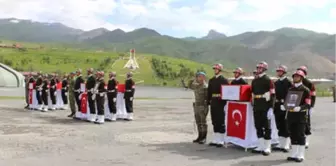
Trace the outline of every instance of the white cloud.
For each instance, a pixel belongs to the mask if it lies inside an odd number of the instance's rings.
[[[88,30],[101,27],[105,27],[110,29],[121,28],[126,30],[130,30],[135,29],[128,25],[114,25],[106,21],[104,17],[108,16],[114,12],[118,4],[113,0],[68,0],[59,0],[55,1],[43,0],[18,0],[14,1],[2,0],[0,3],[0,17],[3,18],[13,17],[23,19],[30,19],[35,21],[50,22],[60,22],[68,26],[81,29]]]
[[[4,18],[13,17],[24,19],[30,19],[43,22],[60,22],[68,26],[81,29],[88,30],[101,27],[112,29],[120,28],[127,31],[140,27],[158,28],[168,28],[181,30],[199,34],[205,34],[208,30],[213,29],[221,31],[227,31],[228,27],[215,19],[224,17],[234,12],[238,5],[238,1],[232,0],[225,1],[219,0],[207,0],[204,5],[204,9],[201,9],[200,4],[198,7],[188,6],[183,6],[175,8],[170,8],[170,3],[181,0],[148,0],[144,1],[130,0],[121,0],[117,2],[116,0],[59,0],[55,1],[45,0],[18,0],[14,1],[0,0],[0,17]],[[118,11],[118,18],[125,24],[112,24],[107,21],[108,17]]]
[[[306,9],[313,8],[309,10],[311,10],[315,8],[323,8],[327,6],[328,5],[336,4],[336,0],[273,0],[275,1],[267,0],[243,0],[242,2],[243,4],[253,8],[255,10],[251,12],[244,12],[237,13],[234,17],[235,20],[244,21],[246,20],[251,21],[264,22],[268,22],[280,19],[300,9]]]
[[[334,8],[330,10],[330,17],[334,19],[336,19],[336,8]]]

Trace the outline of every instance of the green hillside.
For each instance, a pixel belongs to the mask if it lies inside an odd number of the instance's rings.
[[[117,72],[117,78],[121,81],[125,79],[125,74],[131,70],[124,67],[128,60],[128,54],[124,53],[105,52],[99,51],[82,51],[74,49],[64,48],[54,48],[47,47],[39,49],[32,49],[28,48],[26,51],[22,51],[12,48],[0,48],[0,62],[8,65],[19,71],[41,71],[44,73],[52,73],[54,72],[62,74],[74,71],[80,67],[84,72],[91,67],[95,69],[105,71],[107,77],[109,72],[113,71]],[[194,76],[195,72],[198,70],[202,70],[208,73],[212,74],[211,66],[195,62],[188,60],[150,54],[137,54],[136,57],[140,68],[134,71],[133,70],[135,82],[145,85],[170,86],[181,86],[181,80],[189,79]],[[27,46],[31,46],[31,48],[35,48],[36,44],[32,43],[23,43]]]

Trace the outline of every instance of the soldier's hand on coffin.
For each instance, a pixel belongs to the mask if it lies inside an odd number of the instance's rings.
[[[266,101],[270,101],[270,92],[266,92],[263,96],[264,97]]]
[[[285,109],[284,105],[280,105],[280,109],[283,111],[286,111],[286,107]]]
[[[113,98],[113,102],[116,102],[116,98]]]
[[[267,119],[270,120],[272,118],[273,114],[273,109],[269,109],[267,113]]]
[[[298,107],[294,107],[293,111],[295,112],[299,112],[301,109],[299,106]]]
[[[133,99],[133,97],[130,97],[130,101],[134,100]]]

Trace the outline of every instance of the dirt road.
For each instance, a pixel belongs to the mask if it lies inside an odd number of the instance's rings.
[[[121,121],[99,125],[76,121],[66,118],[68,111],[58,111],[45,113],[22,110],[23,101],[0,100],[0,166],[7,166],[132,166],[204,166],[208,165],[255,166],[277,166],[302,165],[304,164],[288,163],[285,159],[288,154],[280,153],[274,153],[270,156],[266,157],[245,152],[242,148],[231,146],[227,148],[215,148],[204,145],[198,145],[190,143],[195,136],[193,122],[193,115],[191,109],[191,100],[139,100],[135,102],[135,121],[131,122]],[[305,166],[330,166],[335,165],[335,105],[330,98],[319,98],[313,116],[313,137],[311,141],[311,145],[306,154]],[[209,124],[209,130],[213,129]]]

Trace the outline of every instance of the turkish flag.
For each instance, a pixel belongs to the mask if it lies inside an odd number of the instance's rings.
[[[29,89],[29,104],[33,104],[33,89]]]
[[[81,100],[81,113],[86,114],[87,112],[87,97],[88,97],[87,93],[82,93]]]
[[[120,84],[116,85],[118,86],[118,92],[123,93],[125,92],[125,84]]]
[[[238,103],[228,102],[227,121],[227,136],[239,138],[245,140],[246,134],[246,128],[247,110],[247,105],[242,103]]]

